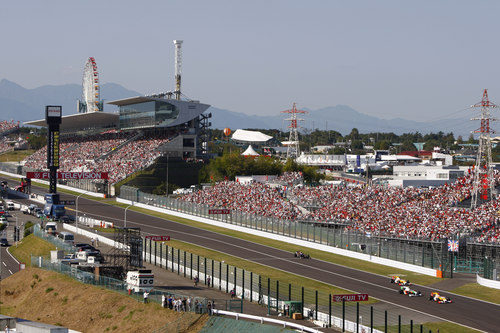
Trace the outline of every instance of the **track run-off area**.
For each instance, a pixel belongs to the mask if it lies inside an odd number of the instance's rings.
[[[292,253],[282,250],[196,227],[134,211],[131,206],[126,213],[127,227],[140,227],[143,234],[158,235],[168,235],[174,239],[198,245],[216,251],[305,277],[355,292],[368,294],[372,297],[388,303],[412,310],[435,318],[436,321],[448,321],[486,332],[498,332],[500,325],[500,305],[455,294],[451,295],[453,303],[449,304],[439,304],[429,301],[427,296],[436,289],[414,284],[414,289],[422,291],[424,297],[404,297],[399,294],[398,289],[391,285],[387,276],[383,276],[315,259],[305,260],[294,258]],[[125,208],[97,201],[87,199],[82,196],[78,200],[78,214],[111,222],[118,226],[123,226],[125,213]],[[74,195],[61,193],[61,200],[76,199]],[[33,190],[38,193],[44,193],[44,189],[33,186]],[[450,292],[442,292],[443,295],[450,295]],[[195,222],[197,217],[192,217]]]

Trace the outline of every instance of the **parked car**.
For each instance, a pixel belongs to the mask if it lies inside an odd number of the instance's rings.
[[[63,231],[59,233],[57,237],[60,238],[63,242],[72,244],[74,241],[74,236],[73,234],[68,232]]]
[[[6,217],[2,216],[0,216],[0,224],[4,224],[8,225],[8,221]]]
[[[4,237],[0,237],[0,246],[9,246],[9,244],[7,238],[3,236]]]

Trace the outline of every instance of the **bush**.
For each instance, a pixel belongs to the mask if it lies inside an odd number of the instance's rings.
[[[34,223],[30,221],[29,221],[25,223],[24,230],[24,237],[26,237],[30,235],[32,233],[31,228],[33,227]]]

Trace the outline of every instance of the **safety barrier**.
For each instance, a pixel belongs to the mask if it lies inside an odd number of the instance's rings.
[[[308,237],[304,239],[292,237],[298,233],[292,232],[279,233],[274,233],[268,232],[269,228],[266,226],[259,228],[257,224],[255,229],[249,227],[245,224],[227,222],[223,222],[201,216],[149,205],[120,198],[116,198],[117,202],[124,203],[151,210],[184,218],[193,220],[204,223],[263,237],[320,250],[362,260],[384,265],[406,270],[432,276],[437,276],[437,269],[430,268],[407,263],[380,257],[370,254],[361,253],[325,244],[323,238],[328,239],[329,236],[331,240],[331,233],[320,238],[319,242],[314,242]],[[313,236],[313,240],[317,237]],[[348,244],[346,248],[350,248]]]
[[[476,275],[476,277],[477,283],[483,286],[496,289],[500,289],[500,281],[492,280],[481,277],[480,275]]]

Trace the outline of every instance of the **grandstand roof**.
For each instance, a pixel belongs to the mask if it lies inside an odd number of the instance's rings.
[[[259,142],[261,143],[266,142],[273,138],[273,137],[265,134],[258,131],[251,131],[247,130],[237,129],[232,136],[232,139],[237,141],[250,142]]]
[[[76,129],[81,129],[95,127],[109,127],[109,125],[118,125],[119,113],[108,113],[99,111],[97,112],[79,113],[62,117],[62,121],[60,126],[60,130],[64,131]],[[23,123],[26,125],[31,125],[36,126],[47,127],[45,118],[40,120],[31,121]]]
[[[116,100],[108,102],[106,103],[109,104],[114,105],[121,106],[139,103],[157,100],[159,98],[155,98],[144,96],[135,96],[137,97],[133,97],[122,99]]]

